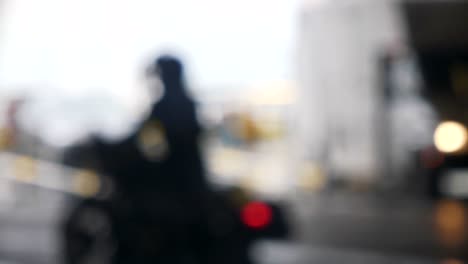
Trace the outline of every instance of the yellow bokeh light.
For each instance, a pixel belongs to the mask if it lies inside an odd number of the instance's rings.
[[[22,182],[30,183],[34,182],[37,177],[37,164],[35,160],[33,158],[25,156],[24,156],[17,158],[14,162],[14,168],[13,166],[15,179]]]
[[[0,128],[0,150],[4,150],[9,148],[11,146],[12,140],[12,134],[10,130],[6,128]]]
[[[435,230],[439,240],[444,246],[449,247],[457,247],[461,245],[464,241],[467,228],[466,224],[467,222],[467,216],[466,211],[462,203],[457,201],[446,200],[442,200],[436,204],[433,217],[435,225]]]
[[[468,138],[467,130],[462,124],[452,121],[448,121],[440,124],[437,128],[434,134],[434,143],[438,150],[445,153],[451,153],[459,151],[466,145]]]
[[[75,192],[82,196],[89,197],[95,196],[99,191],[101,187],[101,183],[99,177],[95,172],[87,170],[81,170],[76,173],[74,180],[74,186]]]
[[[441,264],[462,264],[465,262],[460,261],[462,260],[452,259],[445,259],[441,261]]]
[[[298,96],[297,94],[296,85],[293,81],[287,80],[273,80],[275,81],[259,82],[252,85],[249,90],[247,101],[254,105],[274,105],[278,106],[294,104],[297,100]]]
[[[160,122],[156,121],[152,121],[145,124],[143,128],[140,132],[138,138],[138,145],[140,150],[146,158],[152,161],[161,161],[165,159],[169,153],[169,148],[168,143],[166,137],[165,130],[163,126]]]
[[[300,169],[300,173],[298,181],[299,187],[309,191],[318,191],[323,189],[326,185],[326,177],[324,172],[320,166],[311,162],[305,162]]]

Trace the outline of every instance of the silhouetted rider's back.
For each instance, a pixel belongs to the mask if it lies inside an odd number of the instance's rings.
[[[171,174],[178,189],[184,186],[191,190],[197,191],[204,189],[206,185],[198,139],[201,131],[196,116],[195,104],[187,94],[185,88],[183,69],[182,64],[176,58],[169,56],[162,56],[156,60],[153,74],[158,75],[164,87],[164,93],[162,98],[154,104],[150,116],[146,122],[158,126],[167,141],[167,146],[159,153],[161,165],[161,174]]]

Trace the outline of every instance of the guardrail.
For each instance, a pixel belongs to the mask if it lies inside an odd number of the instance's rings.
[[[80,196],[88,197],[96,195],[99,191],[101,187],[101,180],[97,173],[91,170],[73,168],[61,165],[56,163],[39,160],[31,157],[4,152],[0,154],[0,180],[7,180],[36,186],[48,189],[67,193]]]

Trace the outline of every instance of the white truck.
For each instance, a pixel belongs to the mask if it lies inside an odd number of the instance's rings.
[[[396,105],[384,106],[385,96],[383,91],[379,62],[383,54],[407,52],[405,27],[401,18],[398,1],[384,0],[353,0],[349,1],[312,1],[304,8],[301,16],[298,46],[298,76],[300,92],[298,107],[298,122],[301,126],[297,135],[300,151],[300,158],[320,164],[326,172],[328,179],[391,184],[398,182],[398,170],[403,169],[406,162],[392,159],[392,164],[383,156],[388,155],[398,157],[408,152],[397,138],[403,128],[405,136],[410,134],[414,123],[410,120],[401,125],[401,111],[405,115],[416,115],[415,120],[419,120],[419,110],[426,107],[419,98],[417,92],[418,86],[416,74],[410,75],[409,86],[404,88],[406,80],[399,84],[402,89],[407,89],[404,98],[412,98],[410,107],[404,109]],[[385,154],[384,145],[396,145],[390,153]],[[393,172],[386,171],[390,165]]]

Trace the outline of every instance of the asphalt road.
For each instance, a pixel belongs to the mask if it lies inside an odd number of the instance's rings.
[[[373,196],[359,194],[329,193],[314,194],[310,193],[298,193],[291,195],[287,208],[294,231],[293,241],[265,241],[258,244],[252,251],[259,264],[353,263],[439,263],[444,259],[466,259],[466,254],[463,249],[466,248],[466,208],[458,203],[446,202],[439,205],[422,200],[398,199],[385,199]],[[62,193],[29,186],[17,186],[15,190],[19,195],[14,199],[2,203],[0,211],[0,259],[0,263],[49,264],[59,263],[60,249],[59,233],[60,219],[64,212],[63,201],[68,197]]]
[[[314,247],[357,252],[365,252],[382,256],[403,256],[430,261],[448,258],[465,258],[466,236],[454,238],[449,242],[447,236],[465,229],[466,211],[462,204],[449,202],[442,204],[435,204],[426,200],[406,199],[396,197],[388,198],[383,198],[376,195],[370,195],[347,193],[324,193],[318,194],[308,193],[296,194],[292,201],[293,215],[296,216],[292,219],[295,229],[295,240],[313,249]],[[457,222],[452,220],[454,213]]]

